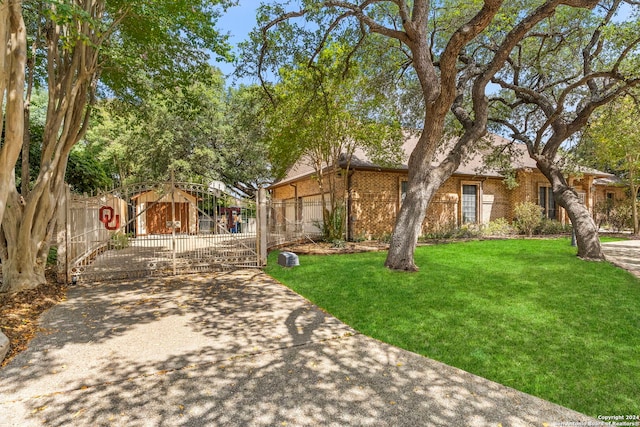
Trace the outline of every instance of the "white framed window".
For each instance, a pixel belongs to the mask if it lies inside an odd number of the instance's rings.
[[[542,216],[551,219],[557,219],[557,209],[551,186],[539,186],[539,194],[538,203],[542,210]]]
[[[479,200],[480,188],[478,183],[463,183],[461,191],[461,216],[462,224],[479,223]]]

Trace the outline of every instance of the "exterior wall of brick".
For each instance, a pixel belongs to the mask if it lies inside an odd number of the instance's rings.
[[[286,200],[302,197],[319,196],[321,193],[317,178],[313,176],[309,176],[296,181],[295,183],[279,185],[272,188],[271,193],[272,199],[277,200]],[[345,187],[344,180],[340,175],[336,180],[336,186],[338,193],[343,192]],[[328,179],[327,175],[324,179]],[[324,184],[327,186],[328,182]]]
[[[401,182],[407,180],[407,172],[400,171],[396,172],[374,171],[353,171],[351,178],[351,208],[349,214],[349,224],[351,238],[362,239],[380,238],[391,233],[400,206],[401,194]]]
[[[351,187],[349,219],[350,237],[355,238],[379,238],[391,233],[401,204],[402,194],[402,183],[408,181],[407,171],[365,171],[357,170],[351,172],[350,183]],[[462,222],[460,204],[463,184],[469,184],[478,186],[478,203],[477,210],[478,220],[485,223],[509,214],[510,191],[506,189],[501,179],[474,178],[454,176],[444,183],[433,198],[427,212],[423,225],[423,233],[452,229]],[[310,176],[291,185],[276,186],[272,190],[272,199],[290,201],[307,198],[321,194],[316,180]]]
[[[603,203],[611,199],[614,203],[622,201],[627,199],[627,188],[622,186],[611,186],[597,185],[594,194],[594,199],[597,207],[598,203]]]
[[[477,189],[477,201],[476,220],[484,224],[502,217],[513,222],[515,205],[526,201],[538,204],[539,191],[540,187],[550,187],[550,183],[543,174],[536,170],[523,170],[517,172],[516,179],[519,185],[512,189],[508,189],[501,178],[473,177],[454,175],[445,182],[433,198],[427,212],[422,228],[423,233],[436,232],[460,226],[462,222],[462,195],[463,185],[475,185]],[[391,233],[402,202],[402,183],[407,181],[408,175],[406,171],[376,171],[356,170],[351,172],[350,183],[351,192],[350,196],[349,227],[351,239],[367,239],[384,237]],[[592,175],[568,180],[578,193],[582,193],[585,203],[591,212],[598,201],[606,198],[609,191],[616,200],[625,199],[624,188],[612,187],[594,186]],[[272,199],[277,200],[291,200],[317,197],[320,193],[317,181],[310,176],[295,183],[295,187],[291,185],[276,186],[272,190]],[[558,206],[557,219],[568,223],[566,212]]]

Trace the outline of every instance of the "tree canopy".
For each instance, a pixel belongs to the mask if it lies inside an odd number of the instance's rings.
[[[148,96],[134,109],[122,108],[121,101],[114,100],[106,103],[99,109],[93,125],[87,134],[85,146],[91,151],[99,153],[99,159],[111,173],[115,183],[121,184],[149,180],[166,180],[173,170],[176,180],[207,182],[217,179],[252,196],[260,184],[270,179],[270,170],[267,157],[263,154],[267,151],[262,133],[265,119],[260,104],[262,95],[250,87],[226,89],[223,78],[219,71],[213,70],[211,75],[204,81],[196,81],[185,87],[172,87]]]
[[[555,33],[555,27],[544,27],[556,13],[562,14],[564,10],[583,9],[587,15],[598,5],[598,0],[549,0],[542,2],[504,2],[500,0],[431,2],[427,0],[373,0],[360,3],[348,1],[317,0],[302,2],[296,10],[289,2],[280,2],[264,6],[259,17],[260,30],[253,33],[254,51],[247,50],[245,69],[258,75],[265,86],[268,78],[278,66],[278,62],[300,63],[312,60],[335,39],[350,45],[350,56],[356,55],[369,40],[384,40],[373,45],[391,47],[392,61],[380,61],[387,52],[377,49],[378,55],[368,55],[369,63],[379,66],[393,81],[406,76],[420,95],[414,104],[422,112],[422,133],[409,159],[409,180],[405,199],[398,215],[385,265],[393,269],[416,270],[413,255],[428,205],[436,191],[478,144],[487,131],[489,108],[487,87],[518,51],[520,43],[527,39],[564,40],[564,35]],[[452,112],[462,127],[459,137],[453,145],[445,134],[446,119]],[[390,92],[398,101],[406,99],[395,89]],[[442,161],[435,162],[437,152],[443,152]],[[579,31],[581,23],[577,21],[573,31]]]
[[[576,141],[596,109],[615,100],[640,83],[638,47],[640,43],[640,27],[635,17],[620,20],[617,16],[624,4],[621,0],[599,3],[593,11],[560,7],[554,15],[540,22],[535,29],[514,46],[503,68],[491,79],[502,89],[491,97],[491,119],[515,140],[526,144],[529,154],[552,185],[555,201],[566,210],[576,233],[578,245],[578,256],[588,259],[603,259],[596,225],[590,212],[566,180],[563,168],[564,156],[559,155],[563,146]]]
[[[267,123],[267,138],[270,149],[270,156],[276,176],[282,178],[289,168],[298,162],[305,163],[313,168],[325,209],[323,219],[325,239],[343,239],[344,223],[344,210],[342,205],[348,172],[339,179],[337,171],[344,169],[349,170],[353,155],[360,148],[379,164],[399,164],[402,159],[401,149],[402,135],[400,127],[400,116],[395,105],[378,86],[372,84],[357,59],[348,57],[349,51],[341,43],[333,43],[316,56],[312,64],[307,63],[281,67],[279,71],[281,81],[268,90],[268,97],[272,102]],[[344,185],[340,186],[338,181],[344,181]]]

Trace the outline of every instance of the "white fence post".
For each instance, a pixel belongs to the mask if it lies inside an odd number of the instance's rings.
[[[258,265],[260,267],[266,266],[267,260],[267,238],[268,234],[267,219],[267,204],[266,191],[263,187],[258,190],[256,217],[257,215],[256,241]]]
[[[70,228],[68,217],[70,198],[70,190],[68,185],[65,185],[58,202],[57,211],[57,223],[56,227],[57,231],[56,235],[57,255],[57,278],[58,282],[68,284],[69,282],[69,269],[70,271],[68,252],[68,243]]]

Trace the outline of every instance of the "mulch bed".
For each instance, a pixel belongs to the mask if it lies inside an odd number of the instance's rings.
[[[297,254],[312,255],[346,254],[351,253],[357,253],[388,250],[389,245],[375,241],[366,241],[362,242],[345,242],[338,246],[327,242],[305,243],[301,243],[285,246],[279,249],[281,251],[289,251]]]
[[[55,273],[51,272],[47,277],[47,283],[34,289],[8,294],[0,294],[0,329],[8,338],[10,342],[10,349],[4,360],[0,362],[0,367],[4,366],[19,353],[27,348],[28,343],[40,329],[38,319],[44,311],[66,299],[67,285],[57,283]]]

